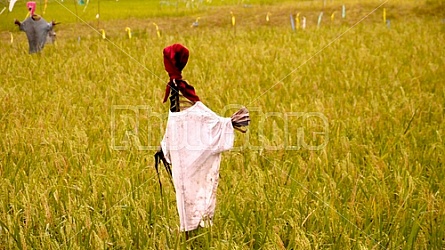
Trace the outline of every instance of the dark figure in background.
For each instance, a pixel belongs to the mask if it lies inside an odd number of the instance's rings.
[[[57,24],[53,21],[49,23],[42,18],[38,15],[33,14],[22,22],[15,20],[15,24],[19,26],[20,30],[25,32],[28,40],[29,46],[29,53],[31,54],[36,53],[42,50],[47,42],[54,42],[55,38],[55,33],[52,28]]]

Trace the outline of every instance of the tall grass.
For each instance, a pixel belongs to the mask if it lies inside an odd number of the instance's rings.
[[[445,103],[443,25],[439,19],[416,17],[393,19],[389,29],[381,20],[381,12],[376,12],[360,23],[352,26],[374,6],[351,5],[347,20],[324,21],[319,29],[313,20],[307,30],[291,32],[288,13],[303,8],[289,4],[231,8],[220,7],[227,15],[203,12],[200,26],[194,29],[189,26],[196,16],[192,14],[179,17],[103,21],[109,40],[103,40],[98,33],[83,23],[62,24],[57,28],[58,40],[56,44],[46,46],[40,55],[28,55],[25,34],[15,32],[12,45],[7,38],[1,40],[0,131],[0,249],[185,249],[189,248],[222,249],[443,249],[445,245],[444,183],[444,107]],[[183,74],[195,87],[202,100],[218,114],[229,116],[238,105],[245,105],[251,112],[252,123],[247,134],[237,134],[235,150],[223,154],[217,209],[213,228],[198,231],[189,241],[179,232],[174,192],[165,174],[161,176],[165,193],[161,198],[153,160],[154,151],[162,137],[167,115],[167,105],[161,103],[167,77],[162,64],[162,49],[173,42],[181,42],[191,50],[191,58]],[[235,33],[230,24],[230,8],[239,17]],[[158,38],[151,22],[156,22],[162,28],[162,36]],[[125,36],[125,26],[131,26],[134,34],[131,40]],[[318,13],[309,7],[304,14],[315,18]],[[306,118],[309,113],[327,119],[327,128],[321,118]],[[270,10],[272,23],[265,23],[264,16]],[[309,149],[327,141],[327,145],[316,150]],[[393,5],[393,12],[405,6]]]

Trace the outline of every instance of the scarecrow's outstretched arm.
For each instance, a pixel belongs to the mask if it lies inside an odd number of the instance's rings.
[[[231,116],[232,124],[234,128],[235,129],[243,133],[247,132],[247,127],[250,123],[250,117],[249,112],[246,107],[242,107],[241,109],[236,112]]]
[[[23,22],[21,22],[16,19],[14,20],[14,24],[18,26],[21,31],[24,31],[24,27],[22,23]]]

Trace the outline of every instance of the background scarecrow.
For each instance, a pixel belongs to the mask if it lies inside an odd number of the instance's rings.
[[[15,20],[15,24],[19,26],[20,30],[25,32],[28,40],[29,48],[29,54],[36,53],[42,50],[47,42],[54,42],[56,33],[53,31],[53,27],[57,24],[53,21],[49,23],[45,21],[42,17],[34,13],[36,8],[36,2],[27,2],[27,7],[29,12],[29,16],[22,22]]]
[[[202,227],[211,226],[216,204],[216,194],[218,183],[221,153],[232,148],[234,140],[234,128],[244,133],[250,121],[248,110],[243,107],[230,118],[220,117],[201,102],[195,91],[194,87],[184,80],[181,74],[188,61],[189,50],[181,44],[174,44],[163,49],[165,71],[170,75],[163,102],[170,98],[170,110],[166,130],[161,145],[161,149],[156,155],[161,158],[167,165],[171,164],[173,168],[167,168],[171,172],[176,194],[177,207],[180,220],[180,230],[187,232]]]

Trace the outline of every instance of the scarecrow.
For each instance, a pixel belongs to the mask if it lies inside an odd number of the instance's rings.
[[[29,13],[29,17],[22,22],[15,20],[14,24],[18,25],[20,30],[25,32],[28,40],[29,48],[29,53],[31,54],[36,53],[42,50],[47,42],[53,42],[56,35],[52,28],[57,24],[53,21],[49,23],[45,21],[42,17],[34,13],[35,12],[36,4],[35,2],[27,2],[27,6]]]
[[[163,162],[167,170],[171,175],[176,194],[177,208],[180,220],[180,231],[188,232],[198,228],[211,226],[216,204],[216,194],[218,183],[221,153],[232,148],[234,140],[234,130],[245,132],[250,120],[248,110],[244,107],[229,118],[219,116],[202,103],[193,86],[183,79],[181,74],[188,61],[189,50],[181,44],[174,44],[163,49],[165,69],[168,73],[170,78],[167,85],[163,102],[170,98],[170,110],[166,130],[159,150],[156,154],[156,171],[159,161]]]

